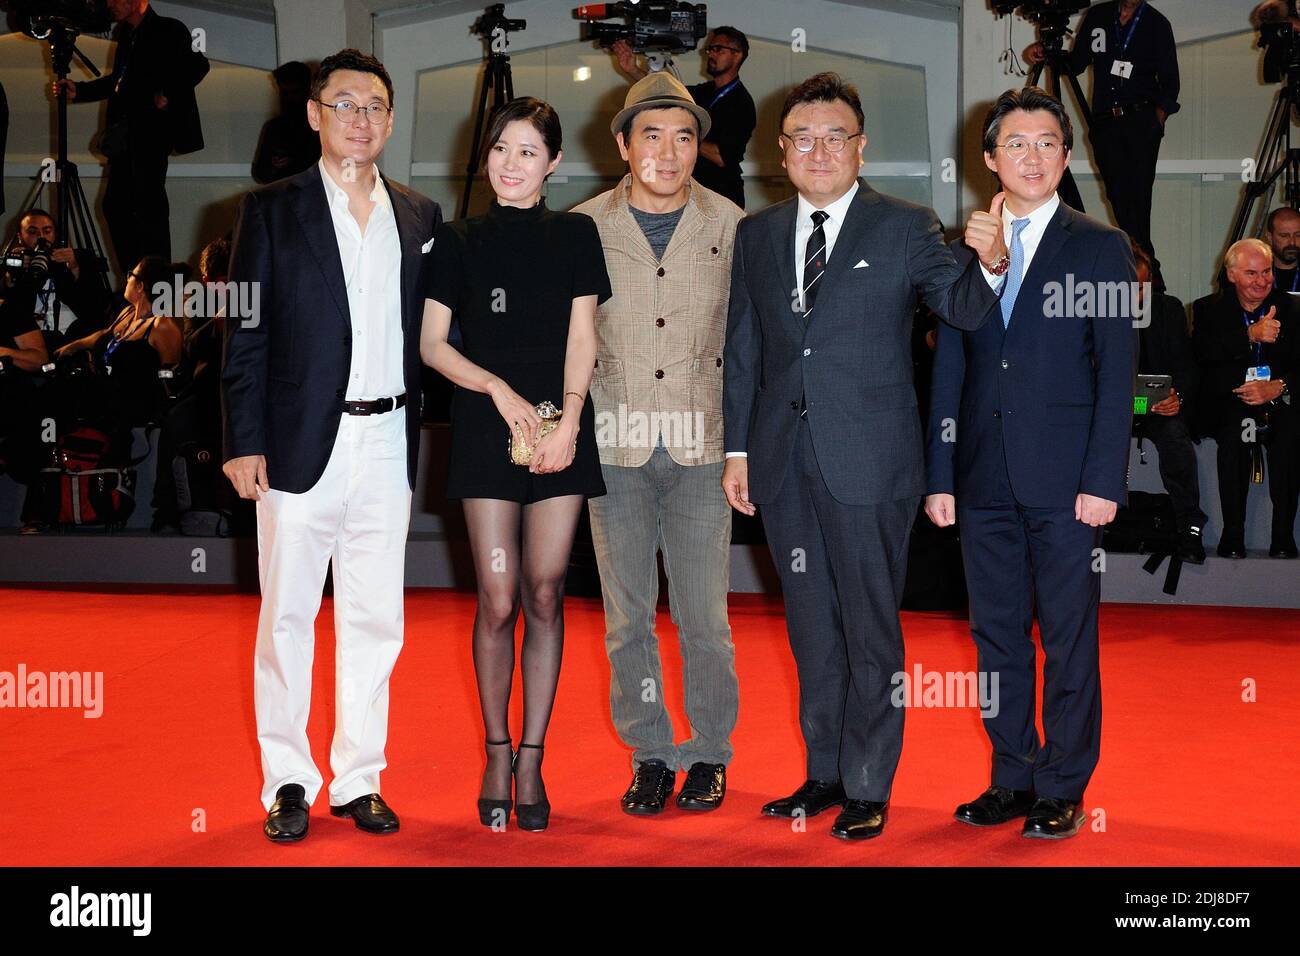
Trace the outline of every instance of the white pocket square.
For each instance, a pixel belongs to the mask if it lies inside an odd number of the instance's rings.
[[[430,238],[426,243],[422,245],[421,250],[422,254],[428,253],[432,248],[434,244],[434,238]]]
[[[869,267],[869,263],[864,259],[858,262],[853,268],[858,269]]]

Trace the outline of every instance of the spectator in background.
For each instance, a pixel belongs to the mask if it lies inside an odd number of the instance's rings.
[[[1139,373],[1172,376],[1173,384],[1171,395],[1147,409],[1148,413],[1135,419],[1135,435],[1149,440],[1156,448],[1161,479],[1173,503],[1180,538],[1175,555],[1188,563],[1202,564],[1206,557],[1201,536],[1206,517],[1199,504],[1199,481],[1196,456],[1190,425],[1190,401],[1196,394],[1200,376],[1191,349],[1184,306],[1176,297],[1163,293],[1153,293],[1149,323],[1139,328]],[[1152,278],[1152,263],[1149,254],[1134,240],[1132,246],[1136,265],[1139,294],[1144,300]]]
[[[1273,210],[1267,218],[1263,238],[1270,246],[1273,256],[1273,283],[1275,288],[1287,293],[1300,293],[1300,214],[1289,207],[1284,206]]]
[[[1245,558],[1244,533],[1247,497],[1253,472],[1262,473],[1260,445],[1267,449],[1269,494],[1273,505],[1270,557],[1297,558],[1294,525],[1297,509],[1296,424],[1294,408],[1285,400],[1298,366],[1297,346],[1300,335],[1300,301],[1273,287],[1271,248],[1259,239],[1243,239],[1231,245],[1224,258],[1229,283],[1219,292],[1194,302],[1192,347],[1200,366],[1201,384],[1199,400],[1201,431],[1216,440],[1223,529],[1217,551],[1220,557]]]
[[[1111,0],[1090,6],[1078,26],[1068,66],[1076,76],[1093,66],[1092,125],[1090,135],[1094,156],[1116,224],[1152,256],[1157,288],[1164,288],[1150,235],[1152,197],[1158,156],[1167,118],[1179,110],[1180,81],[1176,45],[1170,21],[1145,0]],[[1045,58],[1042,43],[1035,43],[1025,51],[1028,62],[1036,65]]]
[[[693,177],[702,185],[726,197],[743,209],[745,204],[743,180],[740,165],[756,124],[756,111],[752,96],[739,78],[739,72],[748,55],[749,45],[746,35],[732,26],[719,26],[712,30],[706,42],[706,72],[712,79],[687,88],[695,102],[709,113],[711,123],[708,133],[700,143]],[[638,65],[631,47],[624,41],[617,41],[611,48],[623,72],[637,81],[649,72]]]
[[[272,73],[279,93],[280,113],[263,125],[252,166],[253,179],[261,185],[294,175],[307,169],[320,159],[319,134],[312,129],[307,119],[307,104],[312,78],[311,69],[301,61],[291,61],[280,65]]]
[[[0,308],[0,475],[6,474],[23,483],[29,482],[39,464],[39,413],[36,384],[31,374],[37,372],[49,361],[45,340],[30,311],[24,308],[13,308],[7,300]]]
[[[169,207],[165,183],[169,155],[191,153],[204,148],[195,88],[211,68],[205,56],[194,49],[189,29],[179,20],[159,16],[146,0],[107,0],[107,9],[116,26],[113,70],[94,80],[77,83],[67,79],[54,81],[54,96],[64,90],[70,102],[91,102],[108,99],[107,124],[99,138],[99,149],[108,159],[104,200],[104,213],[120,269],[124,272],[147,254],[171,258]]]
[[[79,338],[103,328],[107,320],[112,297],[100,280],[94,257],[86,250],[74,250],[63,245],[63,237],[58,236],[54,217],[46,210],[34,207],[25,212],[19,222],[17,241],[27,253],[33,252],[42,242],[51,247],[49,271],[29,270],[14,281],[12,287],[4,292],[5,298],[4,308],[17,310],[34,317],[37,327],[46,335],[47,343],[56,348],[68,340]]]

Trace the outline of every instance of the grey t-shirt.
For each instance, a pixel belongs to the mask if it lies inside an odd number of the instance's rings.
[[[629,205],[629,209],[640,227],[656,257],[661,259],[684,212],[685,205],[675,210],[665,213],[653,213],[645,212]]]

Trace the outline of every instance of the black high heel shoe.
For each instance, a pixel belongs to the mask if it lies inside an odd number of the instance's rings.
[[[545,795],[544,783],[541,779],[539,758],[538,777],[543,796],[540,802],[528,804],[518,803],[515,808],[518,825],[523,830],[537,832],[545,830],[548,825],[551,806]],[[531,749],[544,750],[544,745],[520,743],[520,750],[526,748]],[[514,756],[514,765],[511,772],[515,773],[517,790],[517,761],[519,754],[518,750]]]
[[[499,821],[503,824],[507,821],[514,805],[512,799],[489,799],[480,797],[477,802],[480,821],[484,826],[492,827]],[[509,739],[499,741],[485,740],[486,746],[510,746],[513,742]],[[516,755],[512,748],[511,755],[511,767],[513,776],[513,768]],[[498,811],[503,811],[498,818]]]

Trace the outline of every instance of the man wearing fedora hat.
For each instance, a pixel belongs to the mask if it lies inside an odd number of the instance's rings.
[[[733,202],[691,180],[701,142],[710,130],[710,115],[675,77],[660,71],[635,82],[610,127],[630,171],[617,186],[575,208],[596,221],[614,294],[597,311],[598,352],[591,388],[606,495],[588,502],[605,606],[613,720],[623,741],[633,749],[634,776],[620,806],[631,815],[662,813],[675,787],[678,767],[688,772],[675,804],[682,810],[709,811],[722,805],[739,696],[727,609],[731,516],[721,488],[723,351],[734,235],[743,213]],[[666,707],[655,622],[658,587],[657,554],[662,554],[681,651],[689,739],[677,745]]]

